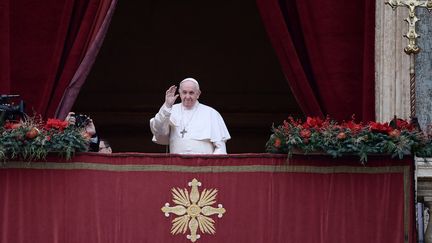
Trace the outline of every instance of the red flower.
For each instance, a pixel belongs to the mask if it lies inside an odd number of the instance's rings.
[[[274,147],[279,148],[281,145],[281,140],[278,138],[276,138],[274,142]]]
[[[353,134],[356,134],[361,131],[362,128],[362,124],[360,123],[356,123],[353,121],[348,121],[350,122],[346,122],[342,124],[342,127],[349,129]]]
[[[401,133],[398,129],[394,129],[396,130],[393,130],[388,133],[390,137],[395,138],[399,137]]]
[[[302,125],[306,128],[318,128],[322,126],[323,124],[323,120],[321,118],[317,117],[307,117],[307,118],[306,122]]]
[[[300,136],[303,138],[307,139],[311,137],[311,131],[307,129],[304,129],[300,131]]]
[[[63,130],[68,126],[68,122],[67,121],[63,121],[58,119],[48,119],[45,126],[46,129],[54,129]]]
[[[31,139],[35,138],[39,133],[39,130],[37,128],[33,127],[26,133],[26,138]]]
[[[404,120],[400,119],[397,119],[396,122],[396,128],[402,130],[406,130],[410,131],[414,130],[414,126],[408,122]]]
[[[9,130],[14,129],[16,129],[20,127],[21,125],[21,123],[15,123],[7,121],[6,122],[4,125],[4,128]]]
[[[50,141],[51,139],[51,135],[50,137],[49,135],[45,137],[46,141]]]
[[[370,129],[373,132],[383,133],[387,133],[387,134],[393,130],[393,128],[388,125],[390,124],[386,123],[371,122],[369,123]]]

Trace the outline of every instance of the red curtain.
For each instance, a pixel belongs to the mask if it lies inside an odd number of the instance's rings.
[[[354,113],[358,120],[375,120],[374,79],[374,48],[375,14],[375,0],[355,1],[338,0],[319,2],[312,0],[256,0],[262,19],[280,62],[283,71],[295,97],[306,116],[318,116],[329,115],[337,120],[350,119]]]
[[[95,41],[95,36],[101,28],[101,20],[108,16],[106,5],[111,6],[112,0],[47,0],[42,3],[35,0],[3,0],[0,4],[0,30],[2,34],[0,38],[1,49],[0,56],[0,92],[8,94],[19,94],[27,105],[27,112],[31,114],[35,112],[46,117],[53,117],[64,94],[66,89],[88,51]]]
[[[10,32],[10,11],[9,13],[10,5],[10,0],[0,1],[0,60],[0,93],[10,93],[10,61],[9,63],[10,55],[10,38],[9,40]]]
[[[131,242],[192,242],[185,237],[190,233],[188,226],[185,233],[171,234],[172,220],[179,216],[172,213],[167,218],[161,209],[167,203],[172,207],[180,204],[173,201],[172,188],[179,188],[191,194],[191,181],[195,178],[202,184],[197,187],[202,199],[204,190],[217,189],[217,194],[212,207],[218,208],[219,203],[226,211],[220,219],[217,214],[208,216],[214,221],[215,234],[204,233],[198,229],[201,238],[196,242],[257,243],[296,243],[339,242],[362,243],[415,243],[413,193],[413,157],[402,160],[392,160],[388,157],[371,157],[366,165],[360,164],[357,157],[334,159],[323,156],[295,156],[287,161],[287,157],[258,154],[220,156],[189,156],[138,154],[114,154],[105,156],[97,154],[82,154],[67,162],[52,158],[46,162],[8,162],[0,167],[0,242],[64,243]]]
[[[85,54],[81,60],[81,61],[63,94],[60,102],[57,106],[55,116],[63,119],[72,108],[81,88],[85,81],[100,49],[106,34],[110,22],[118,0],[103,0],[100,4],[93,24],[92,29],[88,36],[85,37],[87,42],[86,45]]]

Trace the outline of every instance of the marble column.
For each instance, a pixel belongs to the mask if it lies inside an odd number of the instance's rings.
[[[403,50],[407,44],[407,39],[402,36],[408,31],[407,23],[403,20],[408,17],[408,10],[403,7],[398,7],[395,11],[389,6],[384,4],[384,0],[376,0],[375,59],[375,98],[376,120],[382,122],[390,121],[395,116],[405,119],[409,119],[410,114],[409,85],[409,57]]]

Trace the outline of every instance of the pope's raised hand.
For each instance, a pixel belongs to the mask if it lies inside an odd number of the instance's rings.
[[[169,108],[173,107],[172,106],[175,102],[179,95],[179,94],[176,95],[177,86],[173,85],[166,91],[165,101],[165,105]]]

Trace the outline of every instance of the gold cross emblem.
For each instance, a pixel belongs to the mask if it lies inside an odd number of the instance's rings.
[[[226,211],[220,203],[217,208],[210,206],[216,203],[217,189],[205,189],[200,193],[197,187],[202,185],[196,178],[187,184],[191,187],[190,194],[186,188],[172,188],[173,202],[177,205],[170,207],[168,202],[161,209],[168,218],[170,213],[177,215],[172,221],[171,233],[174,235],[180,233],[185,234],[189,228],[190,233],[186,237],[193,242],[197,241],[201,237],[197,233],[199,228],[200,233],[215,234],[214,220],[208,216],[217,214],[220,219]]]
[[[404,50],[406,54],[410,55],[419,53],[420,49],[417,44],[416,39],[420,36],[416,32],[416,22],[420,20],[415,16],[415,10],[420,7],[427,8],[429,12],[432,10],[432,0],[389,0],[384,3],[391,6],[394,10],[400,6],[408,8],[409,12],[409,16],[405,20],[408,24],[408,32],[404,35],[409,41],[408,45]]]

